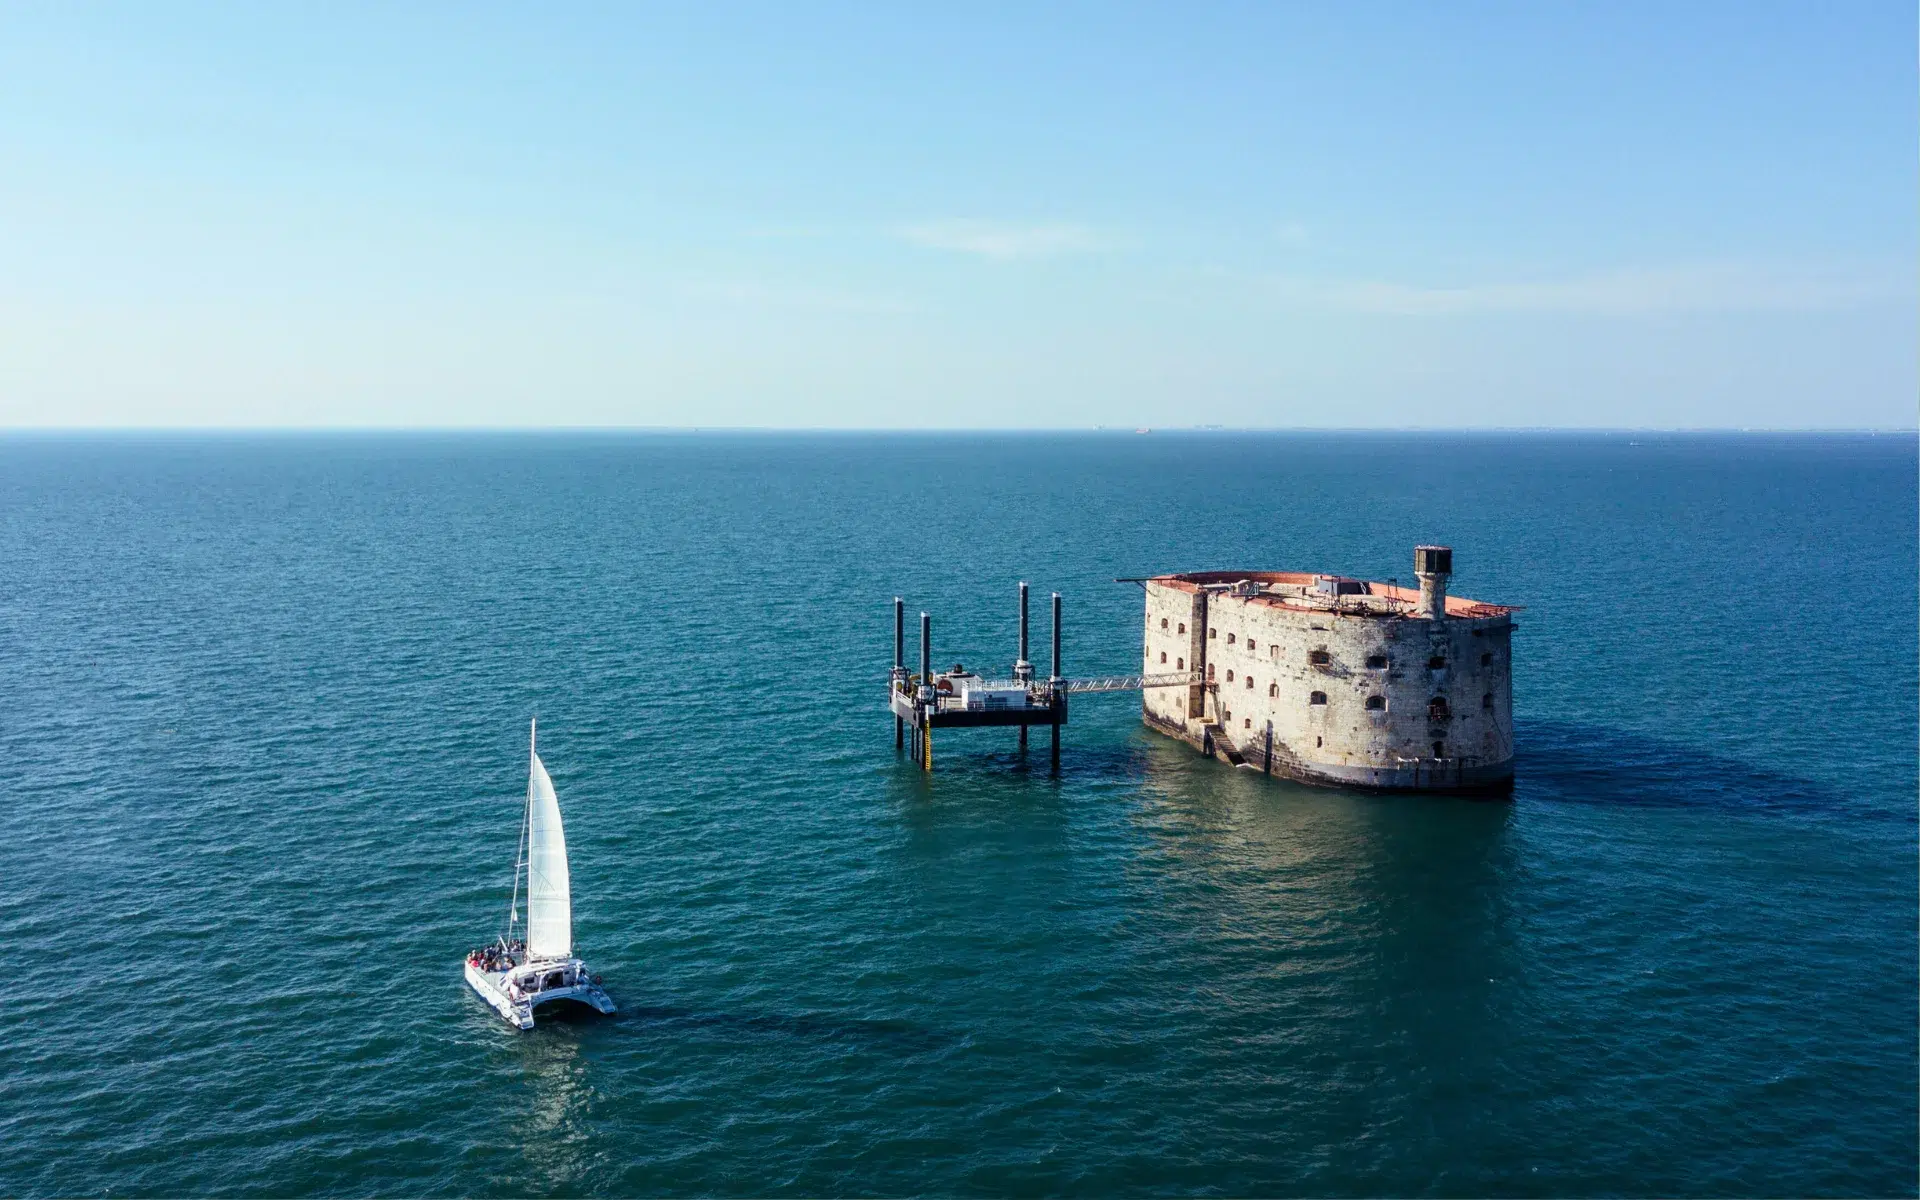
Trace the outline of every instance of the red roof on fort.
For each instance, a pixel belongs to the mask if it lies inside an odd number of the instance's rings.
[[[1318,579],[1361,584],[1366,590],[1364,595],[1412,604],[1419,600],[1419,590],[1384,581],[1368,581],[1346,576],[1310,572],[1202,571],[1167,574],[1153,577],[1146,581],[1177,590],[1190,592],[1231,586],[1244,581],[1264,585],[1296,586],[1310,589]],[[1485,618],[1504,616],[1519,610],[1518,606],[1490,604],[1448,594],[1445,604],[1448,617]],[[1268,593],[1244,597],[1249,602],[1310,611],[1312,606],[1289,604],[1287,596]]]

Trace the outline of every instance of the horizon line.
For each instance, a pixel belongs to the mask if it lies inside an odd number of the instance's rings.
[[[1880,434],[1920,436],[1920,426],[1607,426],[1595,425],[1223,426],[953,426],[609,425],[567,425],[162,425],[0,426],[0,437],[27,436],[267,434],[271,435],[382,434],[777,434],[956,435],[979,434],[1016,435],[1105,434],[1132,436],[1228,434],[1462,434],[1471,433],[1588,434]]]

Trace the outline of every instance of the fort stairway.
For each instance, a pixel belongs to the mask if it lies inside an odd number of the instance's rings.
[[[1217,754],[1224,757],[1229,764],[1236,766],[1244,765],[1244,759],[1227,734],[1223,725],[1216,723],[1210,723],[1203,728],[1203,742],[1209,753]]]

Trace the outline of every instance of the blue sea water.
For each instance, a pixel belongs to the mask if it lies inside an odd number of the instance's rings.
[[[0,1192],[11,1194],[1914,1194],[1917,1138],[1916,727],[1920,720],[1914,436],[1158,434],[1152,436],[564,435],[11,438],[0,442],[0,938],[11,978],[0,1003]],[[1515,638],[1518,784],[1505,802],[1306,789],[1227,768],[1141,728],[1130,694],[1077,703],[1057,778],[1002,730],[943,735],[931,778],[896,758],[883,702],[894,594],[933,613],[936,660],[1004,669],[1014,657],[1015,581],[1064,592],[1067,674],[1136,669],[1141,592],[1114,577],[1213,567],[1299,568],[1405,579],[1419,541],[1454,545],[1457,595],[1526,606]],[[569,825],[577,941],[624,1011],[514,1032],[462,988],[459,957],[501,924],[524,799],[527,718],[534,714]]]

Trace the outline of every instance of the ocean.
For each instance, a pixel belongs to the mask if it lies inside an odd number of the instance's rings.
[[[1915,1194],[1920,1119],[1916,733],[1920,720],[1914,435],[1152,433],[1054,435],[702,434],[11,435],[0,440],[0,939],[12,979],[0,1004],[0,1191],[11,1195],[740,1194]],[[1454,546],[1453,593],[1515,606],[1516,786],[1503,800],[1308,789],[1226,767],[1141,727],[1136,693],[1076,701],[1057,778],[1006,729],[942,734],[931,777],[896,756],[884,694],[895,594],[933,615],[934,660],[1006,673],[1016,653],[1016,581],[1030,580],[1043,666],[1047,592],[1063,592],[1067,675],[1138,670],[1141,590],[1115,578],[1211,568],[1307,569],[1406,580],[1417,542]],[[623,1012],[514,1032],[464,988],[460,958],[502,925],[525,796],[527,720],[537,715],[571,845],[575,941]]]

